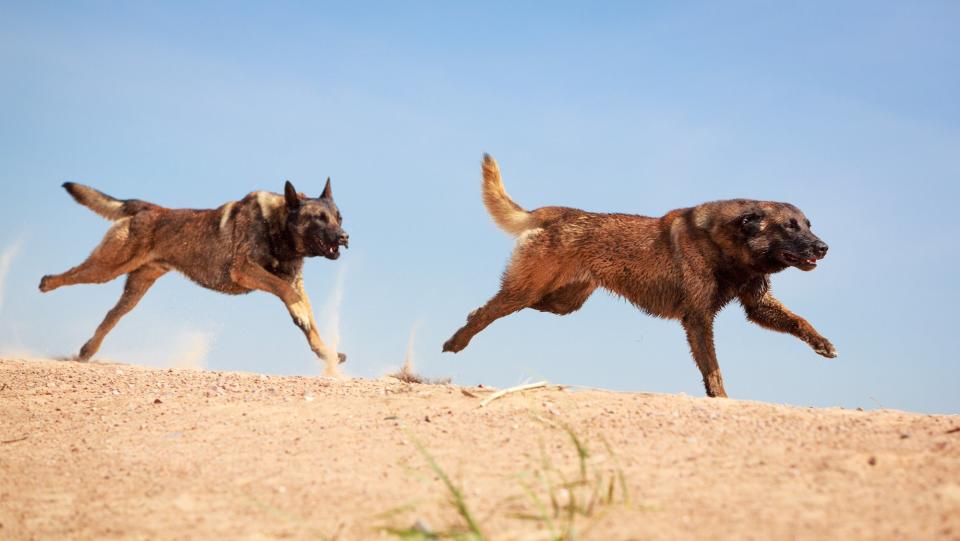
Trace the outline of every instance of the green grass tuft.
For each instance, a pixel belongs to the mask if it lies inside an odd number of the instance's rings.
[[[630,505],[630,496],[623,470],[607,439],[600,438],[612,463],[612,467],[602,468],[590,463],[591,453],[585,440],[568,424],[555,423],[538,418],[542,423],[565,433],[576,451],[577,461],[576,477],[570,480],[563,470],[555,466],[542,441],[540,446],[541,456],[539,468],[519,475],[518,480],[522,495],[518,501],[516,497],[509,497],[510,517],[536,525],[537,529],[546,534],[543,538],[555,541],[572,541],[585,535],[616,505]],[[431,531],[420,523],[408,528],[386,527],[384,531],[401,539],[422,540],[458,539],[466,541],[482,541],[486,539],[475,516],[470,510],[462,493],[418,439],[408,432],[408,436],[427,463],[444,485],[451,504],[462,521],[460,525],[444,531]]]

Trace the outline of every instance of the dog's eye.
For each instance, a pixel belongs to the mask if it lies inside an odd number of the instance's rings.
[[[340,213],[338,211],[337,216],[337,222],[342,225],[342,217]]]
[[[799,224],[797,220],[792,218],[788,223],[786,226],[789,229],[795,230],[799,230],[800,228]]]
[[[326,213],[320,215],[320,221],[324,223],[328,223],[330,221]]]

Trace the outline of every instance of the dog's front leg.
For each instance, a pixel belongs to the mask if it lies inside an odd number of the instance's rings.
[[[828,358],[833,358],[837,356],[837,351],[830,341],[818,333],[814,327],[806,320],[787,309],[781,302],[768,292],[759,297],[745,296],[740,299],[749,320],[765,328],[794,335],[810,345],[816,353]]]
[[[230,278],[237,284],[248,289],[259,290],[271,293],[280,298],[288,307],[300,303],[301,299],[299,294],[292,285],[266,270],[261,266],[248,260],[244,260],[233,265],[230,271]]]
[[[707,395],[711,397],[727,397],[715,352],[713,338],[713,318],[700,314],[694,314],[682,317],[682,324],[686,332],[692,354],[701,372]]]
[[[310,301],[303,284],[302,274],[298,274],[294,281],[293,286],[300,296],[306,307],[306,311],[308,315],[308,328],[301,327],[313,352],[320,358],[325,361],[331,360],[333,353],[319,336],[316,323]],[[346,361],[346,355],[343,353],[336,352],[336,356],[338,360],[338,364]]]
[[[281,279],[255,263],[248,261],[244,261],[231,268],[230,275],[232,280],[243,287],[272,293],[281,299],[287,308],[294,322],[304,333],[307,338],[312,350],[320,357],[326,361],[328,349],[319,337],[309,301],[302,289],[302,282],[299,292],[295,284],[291,284]],[[346,356],[339,356],[339,363],[344,361]]]

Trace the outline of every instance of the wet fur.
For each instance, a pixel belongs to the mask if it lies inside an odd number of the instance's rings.
[[[302,270],[304,258],[319,255],[335,260],[339,255],[338,246],[347,244],[347,236],[341,227],[341,216],[333,200],[329,178],[320,198],[313,199],[297,193],[288,181],[283,195],[266,192],[253,192],[241,200],[228,203],[216,209],[171,209],[138,200],[118,200],[89,187],[68,182],[63,186],[77,202],[114,222],[100,243],[83,263],[61,274],[43,276],[39,290],[47,292],[63,286],[84,283],[104,283],[126,274],[127,280],[121,298],[79,352],[78,359],[86,361],[97,352],[105,336],[125,314],[132,310],[157,279],[174,269],[203,287],[228,294],[244,294],[257,289],[272,293],[283,301],[295,323],[303,331],[314,353],[323,358],[332,354],[319,337],[308,297],[303,287]],[[339,354],[340,363],[346,358]]]
[[[709,396],[726,396],[713,344],[713,321],[718,311],[735,298],[743,305],[749,320],[769,329],[790,333],[811,345],[817,353],[827,357],[837,356],[834,347],[805,320],[786,309],[770,292],[769,275],[790,267],[794,259],[805,270],[828,249],[809,229],[809,221],[791,204],[740,199],[705,203],[695,207],[673,210],[661,217],[597,213],[562,207],[544,207],[528,212],[511,200],[504,190],[497,163],[488,155],[483,162],[483,201],[495,223],[518,239],[499,292],[486,304],[470,313],[465,324],[442,346],[444,351],[458,352],[465,348],[474,336],[495,320],[525,308],[563,315],[578,310],[598,287],[618,294],[648,314],[681,321]]]

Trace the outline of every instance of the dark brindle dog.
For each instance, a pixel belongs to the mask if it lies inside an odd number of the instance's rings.
[[[315,199],[297,193],[291,182],[286,182],[284,195],[254,191],[241,200],[228,203],[216,209],[170,209],[139,200],[118,200],[89,187],[73,183],[63,185],[79,204],[114,222],[99,245],[83,263],[61,274],[44,276],[39,287],[44,293],[62,286],[83,283],[104,283],[124,274],[128,275],[123,295],[79,352],[78,359],[86,361],[98,350],[105,336],[125,314],[131,311],[156,280],[170,270],[177,270],[203,287],[230,294],[244,294],[256,289],[272,293],[283,301],[297,326],[303,331],[314,353],[328,362],[333,355],[318,335],[311,305],[301,280],[304,257],[321,256],[331,259],[339,258],[339,246],[348,246],[348,236],[341,226],[341,215],[334,202],[329,178],[320,197]],[[342,363],[346,356],[340,353],[337,359]]]
[[[490,301],[468,315],[467,323],[442,346],[444,351],[460,352],[474,336],[497,319],[527,307],[562,315],[577,311],[598,286],[623,297],[651,315],[680,320],[686,332],[693,356],[702,374],[707,396],[726,397],[713,345],[713,322],[716,314],[733,299],[738,299],[750,320],[766,328],[795,335],[824,357],[836,357],[836,349],[805,320],[789,311],[770,292],[769,275],[793,266],[809,272],[826,253],[829,247],[810,231],[810,223],[801,211],[791,204],[749,200],[718,201],[672,211],[659,218],[622,214],[603,214],[562,207],[544,207],[528,212],[511,200],[502,185],[498,164],[488,155],[483,162],[483,200],[496,225],[518,238],[511,260],[503,275],[501,289]]]

